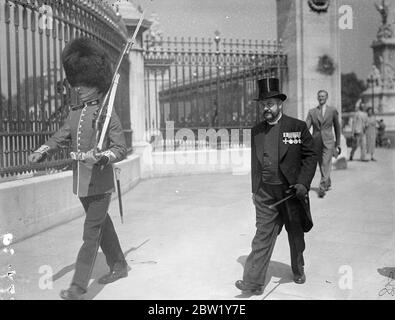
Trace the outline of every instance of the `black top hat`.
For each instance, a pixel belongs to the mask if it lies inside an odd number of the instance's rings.
[[[287,99],[287,96],[279,91],[279,79],[275,78],[265,78],[257,80],[258,88],[258,97],[253,100],[257,101],[272,98],[278,98],[284,101]]]

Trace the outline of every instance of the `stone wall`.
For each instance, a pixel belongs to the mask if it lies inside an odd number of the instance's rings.
[[[1,183],[0,186],[0,234],[11,233],[14,237],[14,241],[19,241],[53,227],[79,217],[84,214],[83,210],[78,198],[72,193],[72,172],[68,171],[60,173]],[[132,155],[125,160],[116,165],[121,168],[121,186],[122,192],[127,192],[137,184],[140,179],[140,157]]]

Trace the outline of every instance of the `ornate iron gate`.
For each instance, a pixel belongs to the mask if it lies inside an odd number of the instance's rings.
[[[68,148],[61,150],[48,161],[33,166],[27,163],[27,156],[61,126],[68,113],[70,103],[73,99],[70,88],[66,83],[61,64],[61,52],[64,46],[70,39],[85,36],[93,38],[106,48],[112,57],[117,58],[127,38],[127,30],[121,19],[110,5],[98,0],[63,0],[53,1],[31,0],[0,0],[0,178],[40,170],[65,168],[70,162]],[[122,121],[129,149],[131,147],[131,137],[129,109],[129,65],[125,58],[121,70],[122,80],[118,89],[115,105]]]
[[[165,39],[157,39],[147,36],[144,42],[146,110],[146,125],[147,131],[153,133],[158,130],[164,131],[166,121],[174,121],[176,129],[181,128],[245,128],[251,127],[257,120],[256,105],[253,100],[256,93],[256,79],[264,77],[278,77],[282,82],[286,75],[287,59],[282,50],[281,42],[221,39],[217,33],[214,39],[169,38]]]

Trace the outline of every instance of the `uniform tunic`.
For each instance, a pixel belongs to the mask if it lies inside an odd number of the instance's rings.
[[[112,164],[125,158],[127,153],[125,140],[120,121],[113,108],[112,115],[102,149],[108,152],[112,152],[115,158],[111,157],[111,162],[103,167],[95,164],[91,164],[80,161],[73,161],[73,191],[77,196],[82,197],[114,192],[114,180]],[[98,111],[101,105],[101,99],[95,99],[84,103],[76,107],[71,108],[69,115],[65,122],[64,126],[55,133],[44,145],[49,147],[49,152],[53,151],[64,146],[71,141],[71,148],[73,152],[88,152],[94,148],[95,136],[93,122]]]

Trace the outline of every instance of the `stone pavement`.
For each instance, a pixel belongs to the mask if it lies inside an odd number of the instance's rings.
[[[395,206],[394,159],[395,151],[378,149],[377,154],[378,163],[349,162],[347,170],[334,171],[332,175],[333,188],[324,199],[319,199],[313,189],[310,193],[315,227],[306,235],[305,268],[308,281],[303,285],[293,284],[287,238],[284,228],[277,241],[267,276],[268,283],[262,295],[258,296],[242,295],[234,286],[234,282],[242,276],[244,262],[250,251],[250,244],[255,231],[255,215],[250,193],[250,176],[225,174],[184,176],[143,181],[123,197],[126,223],[120,224],[117,202],[113,201],[110,210],[131,270],[127,278],[106,286],[99,285],[96,280],[107,271],[104,256],[99,252],[86,299],[197,299],[254,299],[394,299],[395,276],[395,251],[394,222]],[[58,299],[59,290],[68,287],[73,271],[76,255],[81,244],[83,217],[12,245],[15,255],[0,253],[1,275],[9,263],[16,270],[14,299]],[[312,187],[318,186],[319,171],[317,171]]]

